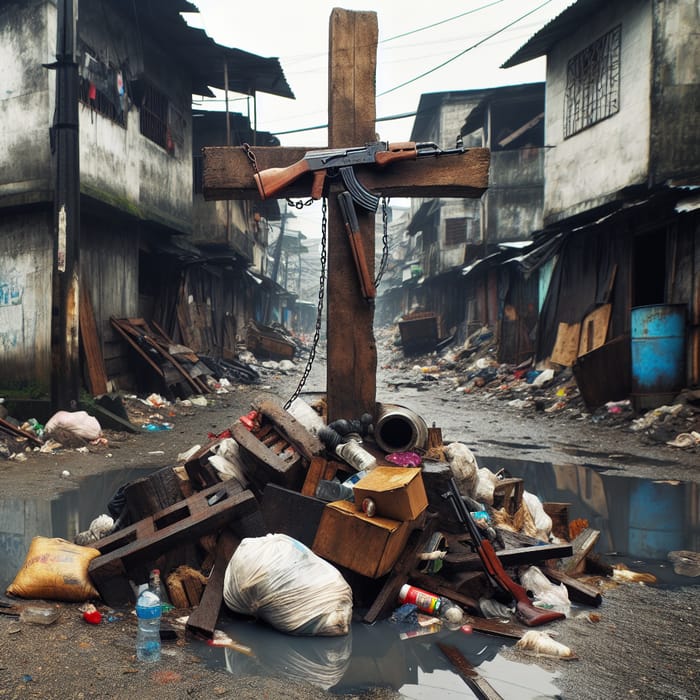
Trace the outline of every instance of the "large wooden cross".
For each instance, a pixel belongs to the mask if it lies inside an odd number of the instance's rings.
[[[327,367],[327,388],[328,420],[359,418],[364,412],[375,416],[377,352],[373,332],[374,308],[362,295],[347,234],[336,198],[342,184],[331,184],[328,204]],[[329,47],[329,148],[360,146],[376,141],[375,71],[378,30],[376,13],[349,11],[335,8],[330,17]],[[475,148],[458,155],[402,161],[381,169],[371,166],[357,166],[355,172],[362,185],[377,194],[389,197],[446,197],[479,198],[488,184],[489,149]],[[260,199],[250,161],[242,147],[204,147],[203,152],[203,191],[205,199]],[[309,148],[253,148],[258,170],[274,167],[286,167],[302,159]],[[357,207],[362,242],[372,277],[374,270],[374,214]],[[278,198],[309,197],[313,178],[307,174],[278,194]]]

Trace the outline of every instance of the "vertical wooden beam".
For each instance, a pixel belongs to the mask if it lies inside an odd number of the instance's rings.
[[[329,422],[339,418],[359,418],[364,412],[375,413],[377,353],[373,331],[374,307],[362,297],[353,261],[351,248],[341,220],[337,201],[338,185],[333,184],[329,196],[327,323],[327,397]],[[377,16],[375,12],[354,12],[335,8],[330,17],[329,46],[329,148],[362,145],[376,140],[375,131],[376,108],[375,97],[376,54],[378,34]],[[362,240],[372,277],[374,273],[374,214],[357,207]]]

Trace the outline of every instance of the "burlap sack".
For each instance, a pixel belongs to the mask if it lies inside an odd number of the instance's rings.
[[[98,549],[77,545],[60,538],[49,538],[38,536],[33,538],[24,562],[11,585],[7,589],[6,594],[26,598],[78,602],[100,597],[90,580],[88,573],[89,562],[100,554]]]

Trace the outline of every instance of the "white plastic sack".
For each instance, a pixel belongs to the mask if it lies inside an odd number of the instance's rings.
[[[352,612],[352,589],[334,566],[319,557],[300,542],[284,534],[268,534],[263,537],[243,539],[227,566],[224,581],[224,600],[227,606],[235,612],[259,617],[280,631],[301,635],[338,636],[348,633]]]
[[[83,411],[70,412],[66,411],[58,411],[49,419],[44,428],[45,433],[50,433],[56,429],[61,428],[69,431],[75,435],[88,441],[97,439],[101,436],[102,430],[100,425],[96,418]]]
[[[520,575],[520,582],[523,587],[533,595],[535,605],[539,604],[562,613],[568,617],[571,607],[567,589],[564,584],[553,584],[537,566],[530,566],[525,572]]]
[[[537,532],[537,537],[544,542],[548,541],[552,530],[552,521],[550,516],[545,512],[542,504],[537,496],[525,490],[523,493],[523,501],[531,515]]]

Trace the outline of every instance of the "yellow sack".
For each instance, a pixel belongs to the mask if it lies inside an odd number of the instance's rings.
[[[49,538],[38,536],[33,538],[25,560],[11,585],[7,589],[6,594],[33,599],[45,599],[74,602],[79,602],[100,597],[89,578],[88,567],[90,561],[100,555],[100,551],[94,548],[77,545],[60,538]]]

